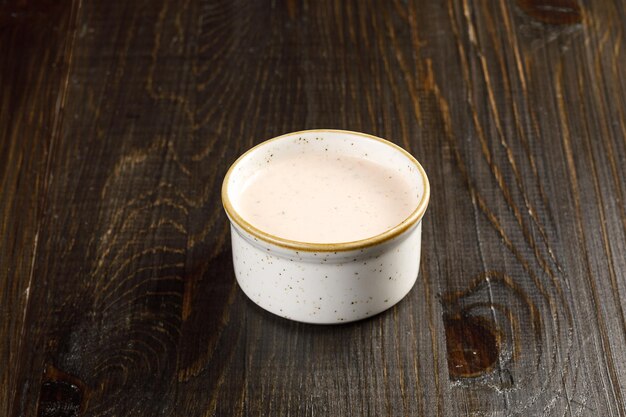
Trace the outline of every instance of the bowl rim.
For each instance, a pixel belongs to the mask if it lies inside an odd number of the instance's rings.
[[[360,132],[337,129],[311,129],[286,133],[264,141],[247,150],[231,164],[223,180],[221,191],[222,204],[230,220],[235,224],[254,237],[273,245],[292,250],[308,252],[342,252],[362,249],[383,243],[402,234],[420,221],[424,215],[430,199],[430,186],[428,178],[421,164],[405,149],[385,139],[372,135]],[[417,169],[423,183],[423,193],[414,211],[400,223],[382,233],[363,239],[348,242],[322,243],[306,242],[287,239],[271,234],[257,228],[245,220],[235,209],[228,195],[228,186],[230,177],[235,167],[248,155],[269,143],[300,134],[315,133],[340,133],[349,134],[375,140],[391,147],[405,156]]]

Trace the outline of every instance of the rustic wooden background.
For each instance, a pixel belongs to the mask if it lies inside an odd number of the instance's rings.
[[[505,416],[626,416],[626,323],[623,303],[626,298],[626,3],[615,0],[492,0],[394,1],[1,0],[0,15],[0,415],[7,416]],[[270,315],[251,303],[236,286],[231,263],[228,230],[218,191],[228,165],[249,146],[281,133],[309,128],[342,128],[380,135],[408,148],[424,165],[432,183],[432,202],[424,219],[423,262],[416,287],[398,306],[370,320],[342,326],[316,326],[294,323]]]

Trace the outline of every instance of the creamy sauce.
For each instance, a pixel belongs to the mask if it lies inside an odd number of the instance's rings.
[[[409,183],[395,170],[362,158],[341,156],[310,152],[293,155],[273,161],[254,175],[247,184],[241,195],[239,209],[241,216],[252,225],[265,232],[286,239],[314,243],[335,243],[359,240],[375,236],[399,224],[408,217],[417,206],[419,197]]]

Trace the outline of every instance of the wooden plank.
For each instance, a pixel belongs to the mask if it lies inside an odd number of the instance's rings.
[[[8,1],[0,4],[0,111],[0,333],[0,401],[0,414],[9,415],[12,407],[19,407],[24,386],[18,386],[17,377],[24,359],[22,351],[32,349],[24,335],[28,324],[25,319],[32,300],[30,291],[36,278],[33,274],[33,263],[37,253],[39,232],[45,212],[51,157],[62,120],[66,85],[73,38],[73,24],[76,18],[77,2],[66,1],[54,2],[34,2]]]
[[[626,328],[622,304],[626,266],[625,164],[626,144],[623,35],[624,7],[616,2],[574,3],[570,1],[469,2],[239,2],[154,0],[142,2],[85,3],[80,10],[63,118],[53,147],[45,148],[42,137],[31,142],[46,151],[47,168],[30,177],[30,184],[45,183],[45,216],[24,217],[25,229],[12,229],[18,252],[1,263],[32,261],[32,285],[20,278],[10,302],[28,313],[10,328],[18,338],[6,351],[20,360],[17,374],[2,377],[15,387],[4,396],[8,415],[357,415],[510,416],[527,415],[626,416],[623,388]],[[355,129],[388,138],[412,151],[429,172],[433,193],[424,225],[422,268],[415,289],[395,308],[364,322],[330,327],[292,323],[266,313],[249,301],[236,286],[231,265],[227,223],[219,199],[220,180],[234,158],[256,142],[288,131],[319,127]],[[7,226],[25,206],[13,206],[1,218]],[[21,195],[13,185],[3,195]],[[28,300],[17,297],[28,287]],[[32,163],[44,158],[33,152]]]

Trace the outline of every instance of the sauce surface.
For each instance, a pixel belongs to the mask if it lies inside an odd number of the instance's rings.
[[[355,241],[375,236],[398,225],[409,216],[418,204],[418,197],[408,181],[395,170],[362,158],[310,152],[292,155],[272,162],[249,180],[240,198],[239,210],[242,217],[251,224],[262,231],[285,239],[313,243],[335,243]]]

